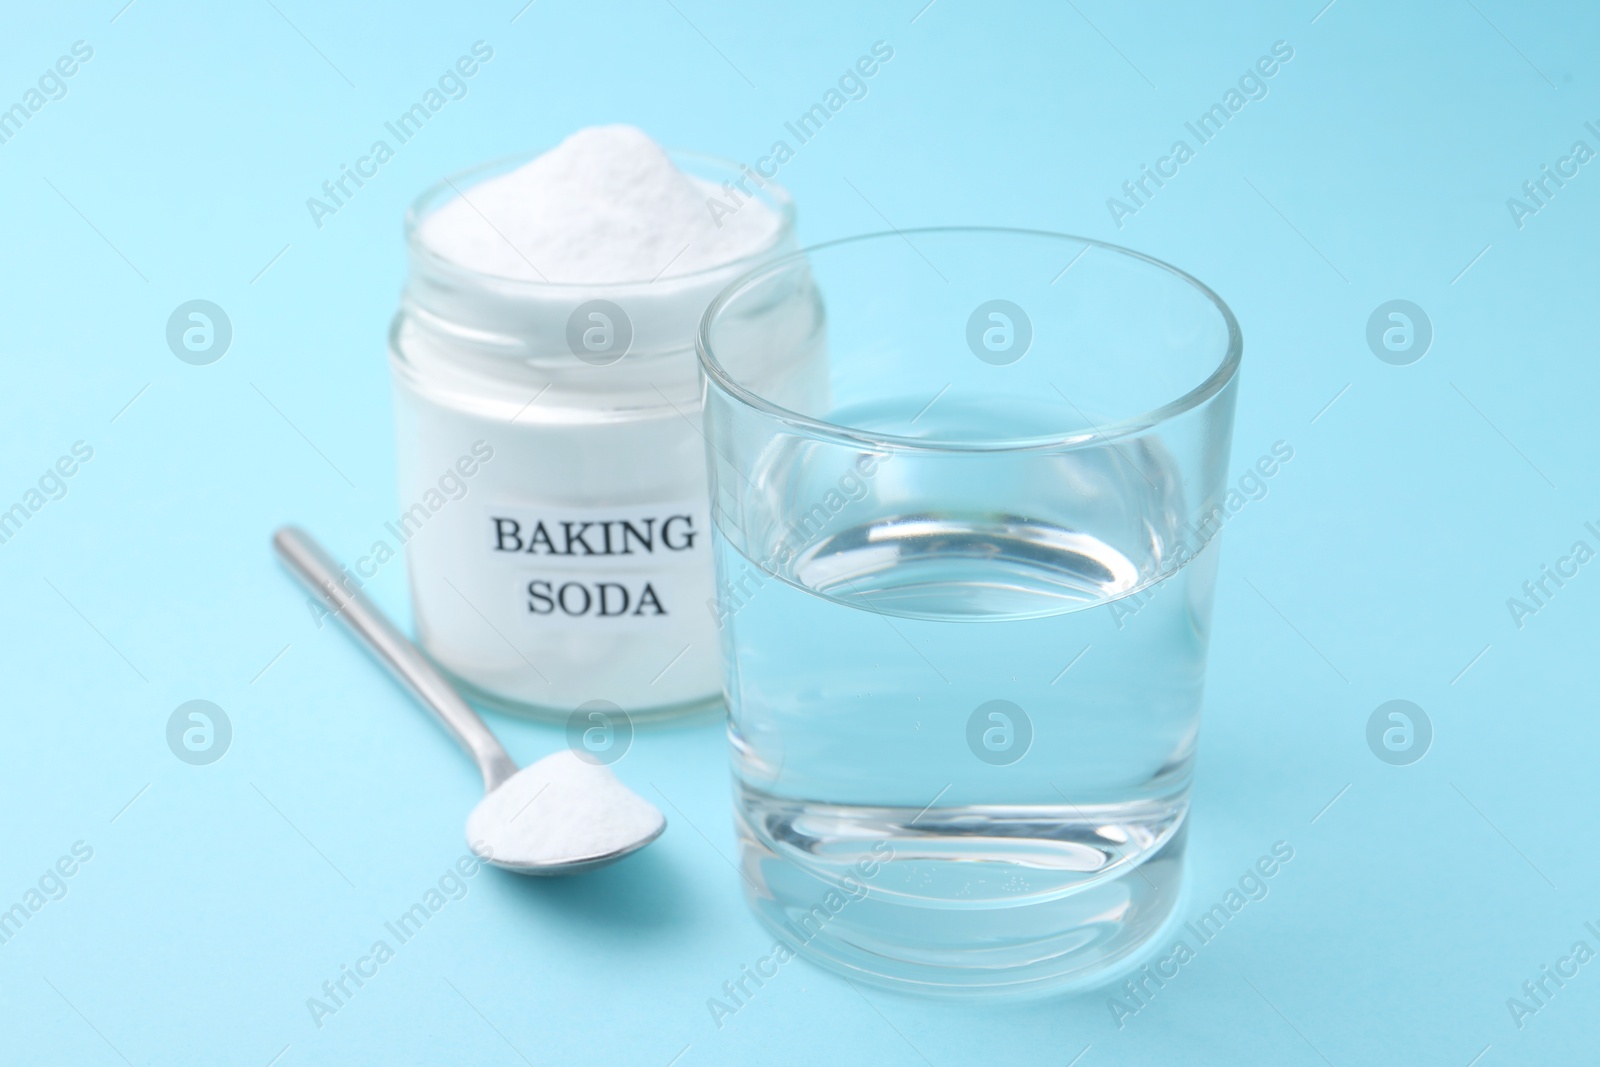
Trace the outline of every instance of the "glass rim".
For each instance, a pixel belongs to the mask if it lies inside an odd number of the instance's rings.
[[[692,282],[764,261],[793,232],[796,214],[793,197],[775,180],[764,179],[760,190],[769,190],[774,203],[768,207],[779,215],[779,223],[770,239],[756,250],[722,263],[687,272],[613,282],[559,282],[522,278],[475,269],[437,253],[421,237],[422,222],[433,213],[429,208],[435,198],[447,192],[465,198],[464,190],[488,178],[540,157],[547,149],[500,156],[454,172],[428,185],[408,204],[404,219],[404,237],[413,262],[464,277],[486,279],[500,285],[526,287],[528,291],[573,292],[607,290],[639,290],[665,282]],[[664,148],[671,159],[691,161],[737,175],[742,173],[739,162],[695,151]]]
[[[1216,395],[1236,378],[1242,358],[1242,333],[1234,314],[1217,293],[1186,271],[1147,254],[1112,243],[1078,235],[1024,228],[976,226],[944,226],[870,232],[820,243],[767,261],[731,282],[711,301],[701,318],[695,344],[699,364],[707,380],[746,405],[792,426],[826,437],[848,440],[878,450],[948,452],[995,452],[1074,449],[1110,443],[1142,433],[1199,406]],[[913,437],[869,431],[802,414],[773,402],[736,380],[717,358],[710,337],[711,326],[732,302],[755,285],[820,251],[887,238],[909,239],[917,235],[1010,235],[1072,241],[1146,263],[1188,284],[1208,300],[1220,314],[1227,330],[1227,344],[1215,369],[1195,387],[1168,402],[1134,416],[1079,432],[979,441]]]

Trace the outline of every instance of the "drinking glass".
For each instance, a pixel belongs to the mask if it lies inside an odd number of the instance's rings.
[[[1242,335],[1227,305],[1192,276],[1136,252],[1080,237],[1020,230],[962,228],[897,231],[833,242],[775,261],[732,284],[708,308],[699,334],[717,593],[710,605],[722,645],[742,874],[753,910],[792,950],[854,977],[901,989],[957,994],[1053,991],[1095,984],[1134,964],[1174,915],[1179,894],[1233,416]]]

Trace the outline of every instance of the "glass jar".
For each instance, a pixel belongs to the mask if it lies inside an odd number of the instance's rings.
[[[699,379],[692,343],[700,315],[718,291],[761,260],[793,250],[793,207],[785,191],[769,182],[756,194],[781,220],[768,244],[740,260],[692,273],[617,284],[556,284],[493,276],[447,261],[424,244],[422,224],[431,213],[473,185],[519,167],[528,159],[512,157],[472,169],[432,187],[414,203],[407,216],[409,277],[390,335],[390,362],[395,384],[400,512],[392,530],[405,544],[417,638],[423,649],[471,695],[507,710],[563,719],[590,701],[613,705],[635,719],[693,712],[715,706],[721,695]],[[717,186],[744,178],[736,164],[685,153],[672,153],[681,171]]]

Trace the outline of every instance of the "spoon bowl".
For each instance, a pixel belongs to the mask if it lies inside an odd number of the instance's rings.
[[[667,825],[660,811],[623,785],[607,766],[588,762],[568,750],[544,758],[517,772],[481,799],[467,820],[467,837],[474,851],[496,865],[528,875],[568,874],[603,866],[632,853],[658,838]],[[559,818],[542,813],[561,811]]]

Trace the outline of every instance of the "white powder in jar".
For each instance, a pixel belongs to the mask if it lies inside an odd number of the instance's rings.
[[[482,182],[426,219],[422,238],[435,253],[456,264],[499,277],[556,283],[609,283],[643,281],[715,267],[752,254],[770,243],[782,220],[760,200],[747,200],[736,210],[727,207],[728,195],[720,186],[683,174],[664,150],[642,131],[625,124],[581,129],[547,153],[505,175]],[[714,219],[708,199],[722,204]]]

